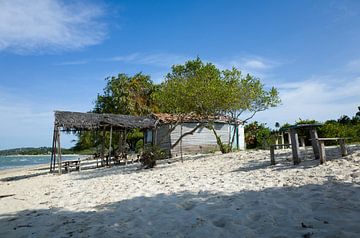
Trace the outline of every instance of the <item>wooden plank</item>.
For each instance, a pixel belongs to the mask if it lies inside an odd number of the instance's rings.
[[[325,149],[324,141],[319,141],[319,154],[320,164],[322,164],[326,162],[326,158]]]
[[[294,165],[300,164],[301,161],[299,155],[299,143],[297,131],[294,129],[290,129],[291,144],[292,146],[293,161]]]
[[[311,140],[313,151],[315,158],[315,159],[319,159],[320,157],[319,147],[318,136],[317,132],[315,128],[311,128],[310,131]]]
[[[275,146],[271,145],[273,146],[270,146],[270,153],[271,165],[275,165]]]
[[[317,140],[327,141],[331,141],[342,140],[351,139],[349,138],[317,138]]]
[[[273,144],[272,146],[276,147],[289,146],[292,144],[275,144],[277,145]]]

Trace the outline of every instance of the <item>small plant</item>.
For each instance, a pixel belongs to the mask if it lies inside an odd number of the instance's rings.
[[[156,146],[148,146],[146,147],[145,147],[140,156],[140,163],[142,164],[142,168],[146,169],[153,168],[155,165],[156,167],[156,160],[163,159],[167,158],[166,157],[166,153],[163,150]]]

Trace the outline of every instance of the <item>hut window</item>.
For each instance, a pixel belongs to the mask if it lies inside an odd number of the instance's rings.
[[[145,142],[147,143],[151,143],[152,141],[152,130],[147,130],[146,132],[146,136],[145,139],[146,137]]]

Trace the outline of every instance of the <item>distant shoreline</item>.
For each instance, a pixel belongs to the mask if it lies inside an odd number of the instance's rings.
[[[44,154],[32,155],[28,154],[26,155],[18,154],[16,155],[0,155],[0,157],[36,157],[47,156],[51,156],[51,154]],[[86,156],[88,155],[72,154],[63,154],[60,156],[64,157],[69,156]]]

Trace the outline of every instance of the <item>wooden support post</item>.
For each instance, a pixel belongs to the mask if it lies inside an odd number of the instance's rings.
[[[111,162],[110,159],[111,161],[111,157],[112,141],[112,135],[113,129],[111,125],[110,129],[110,133],[109,146],[108,156],[107,161],[107,165],[109,166]]]
[[[300,143],[301,147],[305,147],[305,137],[301,136],[300,139]]]
[[[345,139],[339,139],[340,148],[342,157],[346,156],[348,154],[347,151],[346,145],[345,143]]]
[[[320,156],[319,151],[319,143],[317,139],[318,139],[318,135],[316,130],[315,128],[311,128],[310,131],[311,141],[313,150],[315,157],[315,159],[319,159]]]
[[[285,144],[284,135],[284,133],[281,133],[281,144]],[[281,146],[281,149],[285,149],[285,146]]]
[[[180,141],[180,145],[181,159],[182,164],[183,162],[183,152],[182,141],[182,137],[181,140]],[[180,136],[181,138],[182,136],[183,130],[183,125],[181,122],[180,129]]]
[[[288,134],[288,144],[291,144],[292,143],[291,139],[291,135],[290,131],[286,134]]]
[[[301,161],[299,155],[299,144],[298,135],[296,129],[290,129],[291,144],[293,157],[293,161],[294,165],[300,164]]]
[[[320,164],[322,164],[326,162],[326,158],[325,149],[324,141],[318,141],[318,144],[320,148],[319,149],[319,154]]]
[[[52,151],[50,165],[50,172],[52,172],[55,168],[55,154],[54,150],[55,146],[55,125],[54,127],[53,135],[52,144]]]
[[[124,132],[124,138],[123,142],[124,148],[125,149],[126,140],[127,136],[127,131],[125,127]],[[125,165],[127,165],[127,151],[124,150],[125,155],[126,153],[125,160]]]
[[[101,166],[104,166],[104,162],[105,146],[105,126],[103,129],[102,138],[101,153]]]
[[[270,146],[270,153],[271,165],[275,165],[275,146],[271,145],[273,146]]]
[[[55,129],[57,130],[57,134],[58,150],[58,162],[59,174],[63,173],[62,172],[62,165],[61,167],[62,163],[61,148],[60,137],[60,133],[59,128]]]

